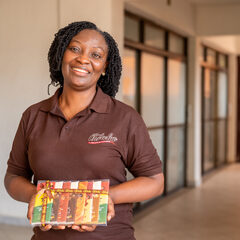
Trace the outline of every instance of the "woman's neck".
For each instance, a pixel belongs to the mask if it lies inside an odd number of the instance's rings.
[[[85,109],[89,106],[93,99],[96,93],[96,88],[90,88],[89,90],[83,91],[76,91],[66,87],[64,87],[61,95],[59,98],[59,104],[60,108],[64,115],[67,120],[69,120],[76,115],[76,114]]]

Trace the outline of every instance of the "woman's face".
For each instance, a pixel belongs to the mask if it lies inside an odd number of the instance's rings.
[[[98,32],[94,30],[86,29],[80,32],[74,36],[66,49],[63,56],[62,65],[62,72],[64,79],[64,86],[65,86],[79,90],[86,90],[92,88],[96,88],[97,82],[101,75],[105,71],[107,64],[108,47],[103,36]]]

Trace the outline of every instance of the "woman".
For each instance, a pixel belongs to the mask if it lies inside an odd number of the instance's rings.
[[[108,227],[80,225],[54,227],[49,225],[39,228],[35,226],[33,239],[39,240],[44,239],[94,239],[135,240],[131,224],[132,212],[132,203],[145,200],[161,194],[163,190],[163,177],[160,160],[150,139],[145,125],[139,114],[130,107],[114,99],[118,89],[121,72],[121,61],[116,43],[109,34],[98,29],[92,22],[75,22],[59,30],[50,48],[48,56],[50,68],[51,84],[61,86],[52,97],[39,103],[32,105],[24,112],[18,128],[8,162],[8,167],[5,178],[5,185],[8,192],[14,199],[29,203],[28,216],[32,213],[37,181],[42,179],[47,180],[73,180],[110,179],[110,191],[108,215]],[[135,176],[133,180],[127,182],[125,167]],[[33,183],[30,182],[33,175]]]

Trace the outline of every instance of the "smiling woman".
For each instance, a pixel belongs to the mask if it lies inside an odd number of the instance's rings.
[[[60,86],[54,95],[48,99],[31,106],[24,112],[16,134],[8,162],[8,166],[5,178],[5,186],[8,192],[14,199],[28,203],[28,217],[31,217],[37,190],[36,185],[38,180],[78,180],[110,179],[110,186],[108,208],[108,226],[104,227],[89,225],[81,225],[57,226],[47,225],[43,227],[35,227],[32,239],[37,240],[45,239],[92,240],[102,239],[113,240],[134,240],[134,232],[131,224],[132,212],[132,203],[145,200],[161,194],[163,190],[163,178],[161,162],[151,141],[146,127],[140,115],[132,108],[114,98],[118,90],[122,67],[117,44],[109,34],[98,29],[92,22],[75,22],[59,30],[50,48],[48,56],[50,70],[51,84]],[[127,182],[125,167],[129,170],[135,178]]]
[[[79,90],[84,90],[92,88],[93,92],[95,92],[95,87],[99,78],[102,73],[104,73],[107,65],[106,59],[107,61],[108,48],[104,38],[100,33],[94,30],[89,30],[87,29],[80,32],[75,36],[72,39],[63,56],[62,65],[62,72],[64,79],[65,88],[75,88]]]

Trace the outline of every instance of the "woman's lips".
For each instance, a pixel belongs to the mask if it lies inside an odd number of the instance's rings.
[[[73,67],[72,68],[73,71],[78,73],[82,74],[86,75],[84,74],[89,74],[89,71],[85,69],[81,68]]]

